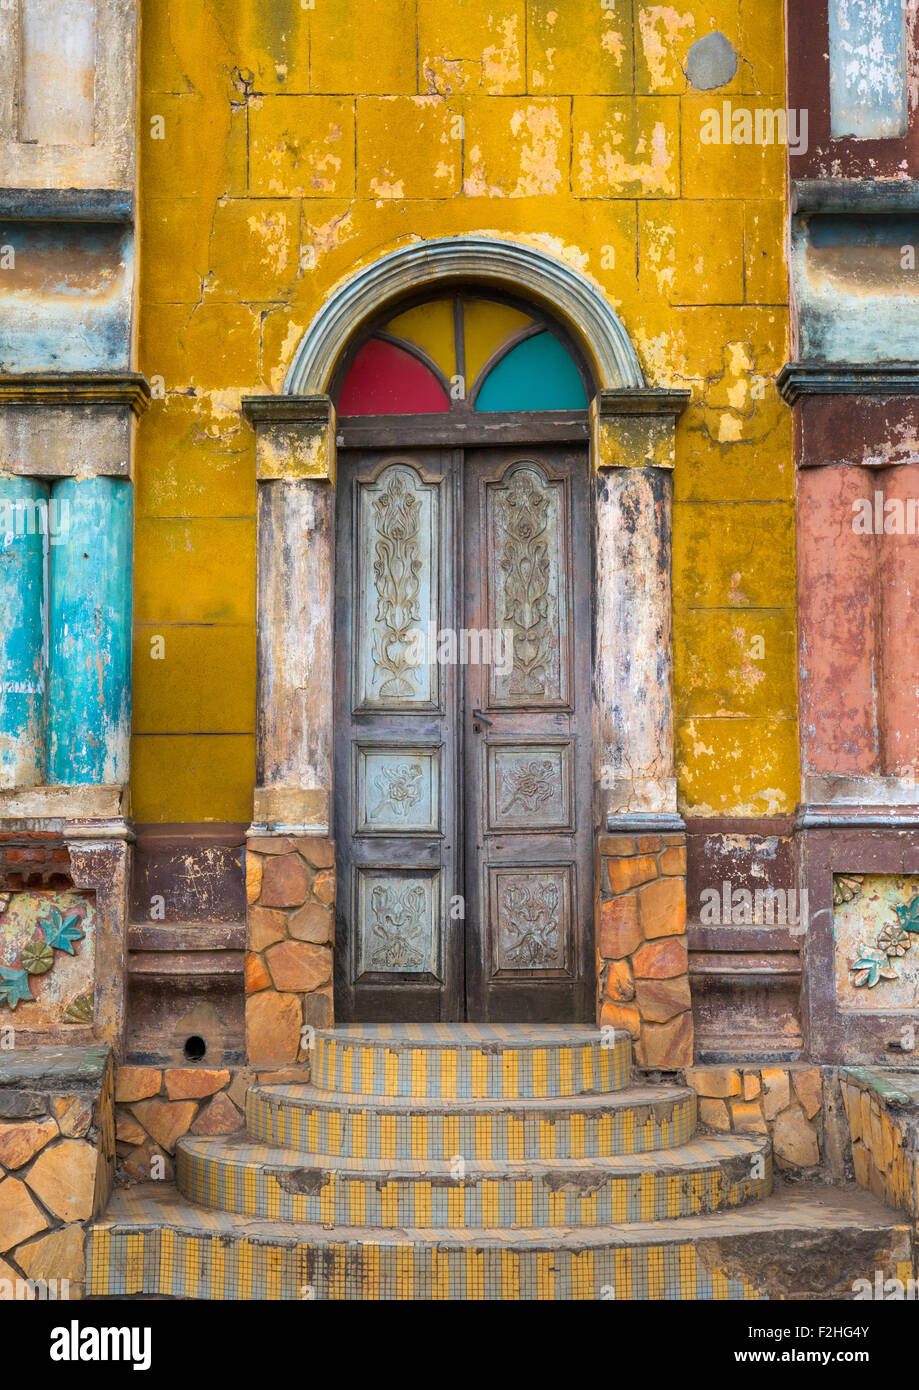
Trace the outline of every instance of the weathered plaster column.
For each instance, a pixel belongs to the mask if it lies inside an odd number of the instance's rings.
[[[686,945],[685,834],[677,809],[674,762],[671,556],[672,494],[676,420],[690,398],[687,391],[600,391],[591,406],[597,565],[595,685],[595,780],[599,820],[596,867],[597,897],[598,1020],[632,1031],[639,1065],[675,1070],[692,1062],[692,1020]]]
[[[131,722],[131,682],[133,547],[133,486],[129,480],[96,476],[59,480],[52,489],[52,505],[61,533],[50,538],[50,597],[48,699],[52,714],[48,752],[48,782],[63,786],[86,784],[125,784],[128,780]]]
[[[44,718],[36,707],[27,723],[22,695],[14,688],[0,687],[0,728],[16,724],[30,751],[20,748],[15,775],[0,778],[0,817],[108,822],[123,827],[128,779],[133,525],[133,442],[136,416],[146,407],[150,393],[144,377],[131,373],[23,374],[0,382],[0,498],[32,498],[30,509],[22,518],[27,545],[30,567],[19,566],[15,636],[8,632],[5,645],[18,643],[18,664],[40,662],[35,679],[44,697]],[[2,567],[4,586],[12,582],[13,567]]]
[[[45,557],[49,492],[48,485],[32,478],[0,475],[0,686],[0,788],[33,786],[43,781],[44,771],[46,684],[45,629],[46,617]]]
[[[243,408],[255,427],[258,488],[257,685],[257,777],[253,821],[247,844],[247,896],[249,907],[249,954],[247,960],[247,1046],[250,1064],[268,1066],[294,1062],[304,1054],[302,1027],[332,1022],[332,957],[334,934],[334,850],[330,840],[333,753],[334,505],[335,416],[329,397],[247,397]]]

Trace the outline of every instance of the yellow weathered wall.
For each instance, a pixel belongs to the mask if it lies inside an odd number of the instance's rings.
[[[137,462],[133,806],[138,821],[249,820],[254,772],[255,477],[253,435],[237,411],[241,394],[279,390],[297,342],[326,296],[356,269],[411,239],[477,232],[511,235],[566,259],[601,287],[624,321],[652,386],[691,386],[694,399],[679,428],[675,492],[674,580],[678,764],[683,810],[714,815],[788,812],[797,800],[794,625],[793,476],[789,417],[771,381],[787,357],[787,294],[784,255],[784,148],[700,144],[700,112],[725,100],[752,108],[784,106],[782,0],[690,0],[670,6],[590,0],[315,0],[313,9],[283,0],[142,0],[140,369],[166,389],[141,421]],[[742,56],[736,77],[714,94],[689,91],[681,66],[692,42],[719,28]],[[154,636],[165,638],[165,660],[150,658]]]

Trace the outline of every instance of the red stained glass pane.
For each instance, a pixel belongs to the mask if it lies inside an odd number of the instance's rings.
[[[338,403],[338,415],[345,416],[388,414],[438,413],[449,411],[449,400],[441,384],[432,372],[414,356],[391,343],[372,338],[360,349],[344,381]]]

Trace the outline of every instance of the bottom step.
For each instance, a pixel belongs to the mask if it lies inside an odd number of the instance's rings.
[[[91,1229],[86,1280],[87,1297],[131,1295],[223,1300],[711,1300],[852,1298],[855,1279],[914,1278],[910,1228],[862,1190],[799,1185],[751,1207],[723,1213],[620,1227],[456,1232],[298,1226],[202,1209],[182,1199],[171,1185],[152,1183],[116,1191],[105,1214]]]

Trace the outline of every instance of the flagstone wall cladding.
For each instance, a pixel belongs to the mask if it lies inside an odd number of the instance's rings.
[[[246,960],[246,1027],[248,1060],[253,1066],[288,1065],[304,1058],[303,1027],[326,1027],[333,1022],[332,974],[334,942],[335,854],[332,842],[319,836],[249,838],[246,853],[246,886],[248,906],[248,952]]]
[[[814,1169],[822,1166],[825,1156],[823,1080],[821,1069],[807,1066],[741,1066],[689,1068],[686,1072],[686,1080],[699,1096],[699,1121],[702,1126],[718,1132],[755,1133],[768,1135],[772,1142],[775,1163],[781,1170]]]
[[[607,835],[599,837],[599,895],[596,934],[598,988],[598,1016],[600,1024],[628,1029],[635,1042],[635,1055],[638,1066],[667,1070],[682,1068],[693,1060],[693,1032],[686,938],[686,838],[684,834]]]
[[[244,1127],[245,1098],[248,1088],[257,1082],[306,1083],[310,1079],[309,1061],[288,1068],[272,1066],[262,1072],[256,1067],[216,1069],[196,1066],[163,1068],[127,1064],[116,1069],[114,1091],[116,1178],[120,1185],[152,1180],[173,1181],[175,1144],[184,1134],[215,1135],[232,1133]]]
[[[892,1091],[898,1086],[898,1078],[887,1073],[880,1090],[867,1078],[847,1069],[841,1073],[841,1087],[852,1146],[852,1161],[857,1182],[889,1206],[907,1211],[914,1222],[919,1221],[919,1078],[914,1073],[911,1097],[901,1094],[893,1100],[883,1090]]]
[[[188,1132],[198,1135],[229,1134],[242,1127],[246,1088],[261,1076],[248,1069],[218,1069],[198,1067],[164,1068],[127,1065],[116,1068],[115,1082],[116,1171],[119,1184],[153,1179],[174,1180],[173,1152],[178,1139]],[[305,1081],[309,1073],[301,1068],[291,1075],[272,1069],[266,1079]]]
[[[69,1280],[69,1290],[57,1296],[78,1299],[82,1296],[85,1227],[106,1207],[113,1185],[115,1157],[114,1067],[108,1046],[88,1048],[38,1049],[26,1053],[0,1050],[0,1299],[14,1298],[16,1279]]]
[[[314,7],[201,0],[190,14],[182,0],[143,0],[140,144],[140,366],[154,386],[154,400],[138,423],[135,627],[134,811],[140,822],[251,821],[255,755],[255,437],[238,406],[243,395],[280,391],[298,343],[318,310],[347,278],[411,239],[482,234],[524,242],[575,267],[609,299],[626,326],[649,385],[693,390],[676,432],[673,539],[675,722],[681,805],[690,814],[774,815],[792,811],[798,797],[794,633],[793,481],[790,419],[772,380],[788,357],[784,245],[785,151],[781,145],[702,144],[705,109],[784,106],[783,0],[666,6],[574,0],[548,8],[540,0],[382,1],[357,19],[349,0],[325,0]],[[716,91],[694,90],[685,73],[692,45],[717,29],[738,55],[733,77]],[[150,659],[150,637],[164,636],[166,659]]]

